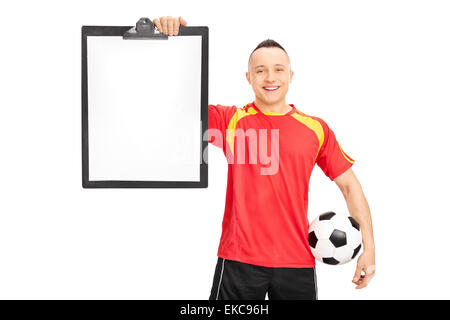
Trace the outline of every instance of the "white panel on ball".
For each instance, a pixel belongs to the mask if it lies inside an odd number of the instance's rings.
[[[334,254],[333,258],[334,258],[340,262],[340,264],[342,264],[347,262],[352,259],[351,258],[354,252],[354,251],[351,247],[347,246],[343,246],[343,247],[336,248]]]
[[[314,232],[318,240],[319,239],[329,239],[334,229],[333,225],[332,224],[329,220],[325,220],[319,221],[320,220],[315,220],[311,225],[310,230]]]
[[[315,250],[315,252],[319,254],[322,258],[325,257],[333,257],[335,252],[335,248],[331,241],[327,240],[319,240],[317,243]]]
[[[345,232],[351,228],[353,228],[347,215],[341,214],[337,214],[329,221],[331,221],[335,229],[340,230]]]
[[[358,230],[352,227],[346,234],[347,238],[347,245],[353,249],[355,249],[360,245],[362,241],[361,232]]]

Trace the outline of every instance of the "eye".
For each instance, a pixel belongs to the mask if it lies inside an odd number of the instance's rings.
[[[255,73],[259,73],[263,71],[261,70],[260,70]]]

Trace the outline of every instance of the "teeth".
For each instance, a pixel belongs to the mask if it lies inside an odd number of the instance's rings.
[[[278,89],[280,87],[264,87],[264,89],[273,91],[274,90]]]

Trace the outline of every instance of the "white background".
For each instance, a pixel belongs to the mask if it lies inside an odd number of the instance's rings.
[[[0,98],[1,175],[0,212],[0,299],[47,299],[207,299],[211,288],[224,208],[226,184],[226,161],[220,149],[211,146],[209,156],[209,187],[205,189],[110,189],[89,190],[81,188],[81,25],[133,25],[140,17],[183,16],[190,26],[208,26],[210,33],[209,103],[242,106],[255,98],[245,78],[248,55],[261,40],[271,38],[282,44],[290,55],[294,76],[287,100],[305,113],[322,117],[334,131],[344,150],[356,161],[353,168],[362,185],[373,216],[377,256],[377,275],[366,289],[356,290],[351,282],[356,262],[340,267],[318,265],[319,299],[414,299],[449,298],[447,270],[450,259],[448,252],[450,216],[448,205],[448,117],[450,105],[450,4],[446,1],[225,1],[173,1],[163,4],[152,1],[31,1],[9,2],[0,12],[2,34],[0,56],[1,93]],[[346,212],[346,204],[338,188],[316,167],[311,178],[309,212],[310,220],[326,210]]]

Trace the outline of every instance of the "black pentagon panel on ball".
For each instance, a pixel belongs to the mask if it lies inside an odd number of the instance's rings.
[[[354,251],[353,255],[352,255],[351,259],[354,259],[360,250],[361,249],[361,245],[359,245]]]
[[[323,262],[326,264],[332,265],[336,265],[339,264],[339,261],[331,257],[332,258],[322,258]]]
[[[308,238],[309,245],[313,248],[315,248],[318,241],[318,240],[314,232],[315,231],[313,231],[309,233]]]
[[[343,231],[335,229],[331,235],[329,239],[333,244],[336,248],[338,248],[346,245],[347,244],[346,235]]]
[[[329,211],[331,212],[327,212],[320,215],[319,218],[320,221],[326,220],[330,220],[332,217],[336,215],[336,213]]]
[[[350,221],[353,227],[359,231],[360,229],[359,223],[352,217],[349,216],[348,218]]]

